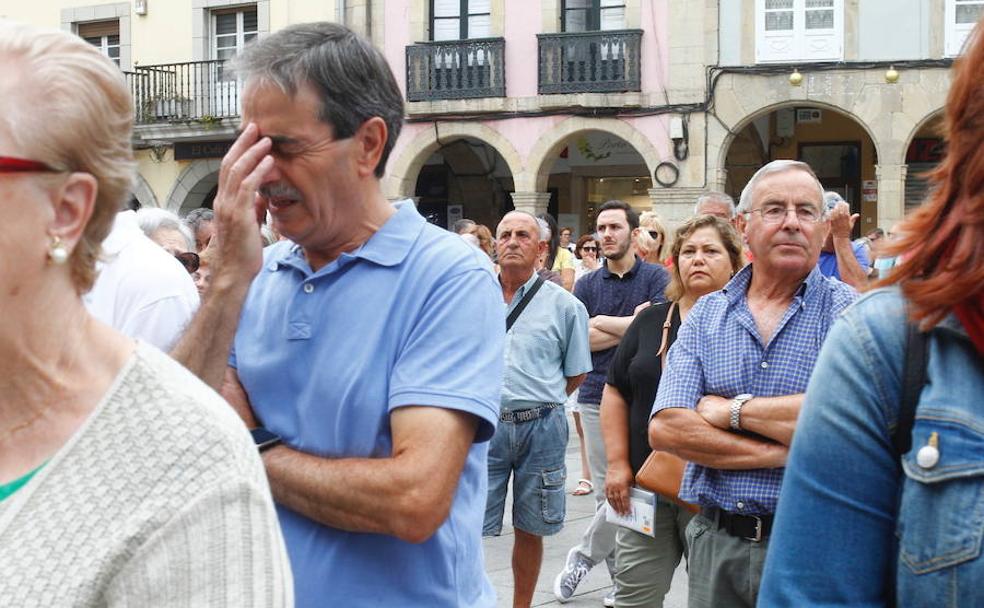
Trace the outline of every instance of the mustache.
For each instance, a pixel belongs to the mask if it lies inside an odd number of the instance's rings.
[[[298,190],[287,184],[281,183],[275,183],[273,184],[266,184],[260,187],[258,191],[261,196],[267,199],[274,198],[284,198],[300,200],[302,196]]]

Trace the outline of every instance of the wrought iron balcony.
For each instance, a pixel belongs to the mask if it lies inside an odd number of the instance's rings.
[[[239,86],[236,79],[226,67],[224,60],[201,61],[167,64],[136,66],[133,72],[124,72],[133,97],[135,109],[135,122],[139,125],[196,121],[206,123],[224,118],[240,116]]]
[[[461,99],[505,96],[505,71],[504,58],[505,42],[503,38],[485,38],[454,41],[426,42],[406,47],[407,82],[407,101],[426,101],[448,99]]]
[[[621,92],[641,90],[640,62],[642,30],[614,30],[571,33],[538,34],[539,50],[539,94],[555,94],[593,92]]]

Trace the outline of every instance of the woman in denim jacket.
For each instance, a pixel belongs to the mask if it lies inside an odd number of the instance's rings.
[[[984,84],[979,66],[984,65],[984,36],[979,23],[965,56],[957,62],[946,111],[949,153],[934,175],[937,188],[928,201],[902,224],[902,238],[893,245],[891,254],[908,252],[886,283],[894,286],[868,294],[848,310],[827,336],[809,386],[789,458],[759,599],[759,606],[984,606],[984,303]],[[920,393],[912,433],[912,449],[900,457],[892,442],[898,421],[908,320],[928,332],[927,383]]]

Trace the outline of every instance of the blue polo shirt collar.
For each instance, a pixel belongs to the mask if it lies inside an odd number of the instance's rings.
[[[383,226],[364,243],[351,252],[346,252],[314,274],[329,273],[340,267],[359,259],[383,266],[396,266],[405,260],[423,228],[426,221],[417,211],[412,201],[406,200],[394,204],[397,211],[385,222]],[[267,264],[272,271],[288,267],[300,270],[306,274],[311,274],[311,270],[300,246],[293,243],[281,257],[274,259]]]
[[[642,262],[641,258],[635,255],[635,262],[630,270],[625,273],[621,278],[621,280],[626,280],[632,278],[638,270]],[[608,267],[608,263],[607,259],[601,268],[602,278],[605,279],[619,279],[619,276],[609,271]]]

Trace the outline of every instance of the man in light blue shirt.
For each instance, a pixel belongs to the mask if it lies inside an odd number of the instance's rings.
[[[513,475],[513,505],[514,547],[513,552],[514,606],[530,606],[542,561],[543,536],[555,534],[562,529],[565,513],[565,458],[568,430],[563,404],[591,369],[587,311],[582,303],[560,286],[543,280],[535,271],[536,262],[545,245],[537,219],[528,213],[515,211],[507,214],[497,228],[497,248],[502,292],[511,324],[506,336],[505,369],[499,426],[491,442],[488,459],[489,489],[483,531],[484,535],[498,535],[501,531],[509,477]]]
[[[179,357],[220,391],[250,427],[264,426],[263,456],[293,570],[297,606],[488,607],[495,605],[494,592],[484,570],[481,529],[487,490],[486,453],[498,419],[503,365],[504,313],[495,277],[481,252],[425,221],[410,202],[392,206],[380,191],[380,178],[403,121],[401,93],[379,50],[338,23],[291,25],[251,44],[237,61],[243,83],[243,131],[223,161],[215,204],[217,231],[212,243],[219,260],[206,300],[178,350]],[[271,213],[274,228],[288,239],[262,251],[256,211]],[[226,368],[226,352],[234,330],[235,348]]]

